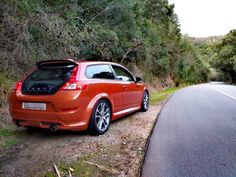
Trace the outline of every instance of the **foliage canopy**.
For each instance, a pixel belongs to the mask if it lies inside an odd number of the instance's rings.
[[[147,1],[139,0],[9,0],[11,1],[3,0],[0,5],[1,17],[1,24],[0,41],[1,51],[0,56],[1,66],[0,70],[17,77],[33,66],[36,61],[48,59],[62,59],[66,58],[96,60],[104,60],[118,62],[126,65],[132,70],[134,65],[138,66],[144,74],[145,79],[150,80],[154,77],[160,77],[164,82],[166,78],[171,78],[175,83],[188,82],[193,83],[206,81],[208,78],[208,68],[201,59],[192,43],[185,37],[181,36],[177,15],[174,12],[174,5],[165,0],[151,0]]]

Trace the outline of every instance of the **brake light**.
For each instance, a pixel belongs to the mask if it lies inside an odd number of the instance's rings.
[[[15,91],[21,90],[22,86],[22,81],[20,81],[16,83],[15,88],[11,89],[13,90],[17,90]]]
[[[64,84],[60,90],[86,90],[87,88],[87,84],[83,83],[78,81],[76,77],[78,71],[78,67],[76,67],[72,72],[71,76],[69,80],[66,84]]]

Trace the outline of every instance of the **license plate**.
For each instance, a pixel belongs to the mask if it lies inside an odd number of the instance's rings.
[[[46,110],[46,103],[37,103],[23,102],[22,105],[22,109],[39,110]]]

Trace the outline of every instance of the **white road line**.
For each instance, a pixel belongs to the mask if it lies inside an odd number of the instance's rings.
[[[235,100],[236,100],[236,97],[230,95],[218,89],[213,86],[212,87],[213,89],[218,92],[222,94]]]

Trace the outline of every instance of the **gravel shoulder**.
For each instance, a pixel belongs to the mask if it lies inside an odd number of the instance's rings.
[[[135,176],[139,176],[140,171],[145,153],[146,143],[155,122],[158,114],[161,110],[162,104],[155,105],[151,105],[148,111],[144,113],[138,112],[123,118],[112,123],[107,133],[101,136],[92,136],[85,132],[76,133],[72,132],[59,132],[53,133],[43,130],[36,129],[32,132],[28,132],[23,128],[16,131],[23,136],[24,140],[18,145],[8,148],[0,148],[0,176],[16,177],[43,176],[56,176],[52,163],[57,164],[62,176],[67,176],[71,172],[73,176],[127,176],[131,177]]]

